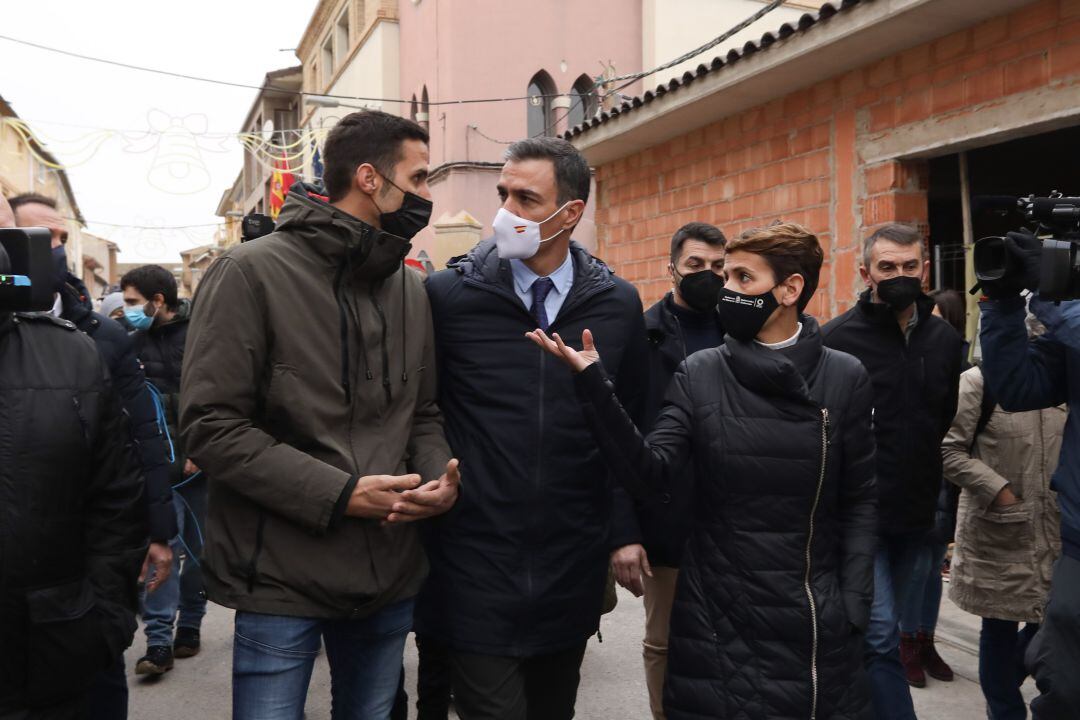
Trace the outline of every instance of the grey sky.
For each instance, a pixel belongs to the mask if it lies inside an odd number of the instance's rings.
[[[116,241],[121,246],[120,262],[179,261],[177,251],[210,241],[214,227],[161,231],[114,227],[106,224],[157,226],[201,225],[220,221],[213,215],[222,192],[231,185],[243,161],[237,140],[203,136],[193,151],[188,132],[172,136],[181,140],[179,148],[148,132],[152,122],[163,128],[174,119],[185,123],[195,133],[237,133],[255,96],[255,90],[224,87],[107,66],[50,53],[0,40],[0,92],[64,163],[76,165],[68,170],[77,200],[91,232]],[[299,64],[293,52],[278,52],[296,46],[317,1],[190,0],[184,4],[123,0],[37,0],[23,3],[2,2],[2,34],[87,55],[190,74],[258,85],[267,71]],[[164,173],[168,154],[186,153],[192,158],[186,178]],[[119,129],[127,133],[96,133],[97,128]]]

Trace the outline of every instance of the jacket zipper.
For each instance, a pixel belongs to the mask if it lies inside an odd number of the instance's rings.
[[[519,309],[532,321],[532,316],[528,309],[524,307],[518,296],[492,284],[465,277],[462,281],[467,285],[489,292],[506,299]],[[549,330],[553,330],[557,320],[566,317],[566,312],[575,308],[593,297],[614,287],[614,282],[608,282],[584,292],[576,298],[568,298],[560,310],[559,316],[552,320]],[[545,372],[546,362],[545,351],[539,350],[540,368],[538,414],[539,426],[537,440],[537,446],[542,449],[544,418],[543,404],[545,389]],[[542,483],[542,458],[538,458],[534,482],[538,492]],[[532,566],[526,563],[526,578],[528,594],[532,598],[533,588]]]
[[[546,363],[546,351],[539,349],[539,370],[538,403],[537,461],[534,479],[535,488],[538,497],[543,483],[542,475],[543,461],[544,419],[545,375]],[[526,573],[528,596],[531,602],[533,596],[533,581],[532,564],[529,560],[526,567]]]
[[[811,561],[814,530],[814,520],[820,500],[826,473],[829,424],[829,413],[827,408],[822,407],[820,411],[822,416],[821,435],[821,459],[819,477],[809,522],[809,528],[805,554],[806,565],[804,580],[804,588],[810,609],[812,629],[812,647],[810,671],[811,675],[812,687],[810,720],[816,720],[819,681],[817,664],[818,646],[819,641],[818,632],[817,605],[811,587],[811,574],[812,566]]]

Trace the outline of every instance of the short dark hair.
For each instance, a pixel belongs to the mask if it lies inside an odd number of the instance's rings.
[[[942,316],[958,333],[963,338],[967,335],[966,322],[967,310],[963,295],[957,290],[934,290],[930,295]]]
[[[164,298],[167,307],[171,310],[175,310],[178,306],[177,284],[175,278],[171,272],[160,266],[151,264],[138,267],[131,270],[124,274],[120,281],[120,285],[122,290],[133,286],[146,300],[151,300],[155,294],[161,294]]]
[[[385,178],[393,180],[394,168],[403,156],[402,145],[405,140],[417,140],[429,145],[429,134],[416,122],[380,111],[366,110],[351,113],[340,120],[329,133],[323,148],[323,183],[331,201],[338,201],[347,194],[357,168],[364,163],[370,164]]]
[[[824,254],[817,237],[807,229],[795,223],[778,222],[768,226],[748,230],[727,245],[728,253],[739,251],[760,255],[768,262],[778,284],[796,273],[804,278],[804,287],[797,302],[798,311],[803,312],[818,287],[821,267],[823,263]]]
[[[923,236],[914,226],[898,223],[892,223],[883,226],[870,235],[865,241],[863,249],[863,259],[864,267],[870,268],[872,249],[878,240],[888,240],[904,247],[918,244],[922,253]]]
[[[8,199],[10,205],[13,212],[17,211],[19,207],[30,204],[42,204],[54,210],[58,209],[57,201],[53,198],[37,193],[28,192],[16,195]]]
[[[676,264],[686,241],[691,239],[703,242],[713,247],[724,247],[727,243],[726,238],[720,229],[713,225],[702,222],[692,222],[684,225],[678,229],[672,237],[670,254],[672,266]]]
[[[590,191],[591,173],[588,163],[584,157],[572,144],[560,138],[548,137],[538,137],[517,141],[510,145],[505,153],[505,160],[515,162],[533,159],[549,160],[553,164],[557,190],[556,202],[561,205],[573,200],[581,200],[587,203]]]

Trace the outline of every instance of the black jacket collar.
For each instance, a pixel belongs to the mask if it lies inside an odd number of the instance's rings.
[[[742,385],[762,395],[779,395],[797,399],[817,405],[810,390],[818,374],[824,354],[822,338],[817,321],[812,316],[802,315],[799,319],[803,326],[798,343],[790,348],[780,351],[765,348],[755,341],[743,341],[727,336],[723,351],[728,357],[731,370]],[[800,371],[800,367],[810,369],[806,376]]]
[[[481,242],[466,255],[452,258],[446,266],[459,272],[467,281],[484,286],[515,298],[512,272],[509,261],[500,258],[494,241],[489,239]],[[572,306],[582,297],[614,286],[613,273],[602,261],[594,257],[579,244],[571,240],[569,249],[574,268],[574,280],[570,293],[563,305],[564,309]]]
[[[895,313],[887,304],[874,302],[872,296],[872,291],[868,288],[859,297],[857,305],[862,314],[868,321],[880,324],[899,328]],[[926,319],[932,315],[934,307],[934,300],[925,294],[920,294],[915,303],[918,313],[919,321],[915,328],[926,324]]]
[[[93,305],[85,284],[77,277],[69,273],[64,286],[60,292],[62,307],[61,313],[62,317],[80,327],[93,313]]]

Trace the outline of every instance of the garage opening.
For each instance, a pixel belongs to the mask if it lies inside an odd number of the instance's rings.
[[[1056,190],[1066,195],[1080,195],[1080,125],[966,151],[972,239],[1004,234],[1021,226],[1024,220],[1016,208],[1016,198],[1034,194],[1043,197]],[[932,262],[931,285],[934,289],[953,289],[965,291],[964,213],[960,153],[930,159],[929,165],[928,209],[929,235]]]

